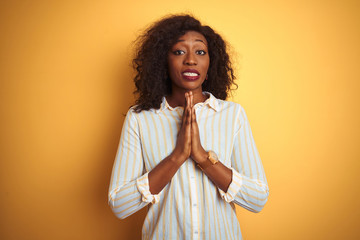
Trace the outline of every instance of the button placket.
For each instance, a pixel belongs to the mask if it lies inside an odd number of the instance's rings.
[[[199,225],[198,220],[199,210],[198,208],[197,199],[196,182],[195,171],[193,164],[189,164],[188,167],[190,179],[190,188],[191,200],[192,214],[191,214],[194,232],[193,230],[193,238],[196,239],[198,238],[198,233],[199,235],[198,228]]]

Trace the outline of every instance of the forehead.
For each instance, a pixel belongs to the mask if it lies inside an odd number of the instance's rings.
[[[206,38],[201,33],[194,31],[188,31],[183,35],[179,37],[175,43],[175,44],[182,43],[201,43],[207,46],[208,45],[207,42]]]

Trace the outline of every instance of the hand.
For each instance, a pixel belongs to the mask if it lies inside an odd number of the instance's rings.
[[[177,140],[175,148],[172,154],[176,156],[175,159],[180,159],[181,162],[183,162],[190,157],[191,151],[191,122],[192,124],[191,118],[192,116],[190,100],[191,102],[190,95],[189,93],[185,93],[185,106],[182,118],[182,122],[177,138]]]
[[[208,154],[204,149],[201,144],[200,138],[198,125],[197,123],[195,110],[193,102],[193,95],[191,91],[190,90],[189,94],[191,110],[191,153],[190,155],[193,160],[198,163],[202,163],[201,162],[206,160],[208,155]]]

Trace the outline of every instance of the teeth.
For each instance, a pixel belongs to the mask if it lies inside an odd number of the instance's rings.
[[[199,74],[190,72],[186,72],[182,74],[185,76],[199,76],[197,75]]]

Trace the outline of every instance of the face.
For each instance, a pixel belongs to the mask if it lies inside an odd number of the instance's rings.
[[[172,46],[168,54],[168,67],[169,73],[172,83],[172,91],[183,90],[187,91],[190,90],[194,91],[197,90],[202,90],[202,84],[206,77],[210,62],[206,38],[201,34],[197,32],[193,31],[189,31],[178,39],[176,43]]]

